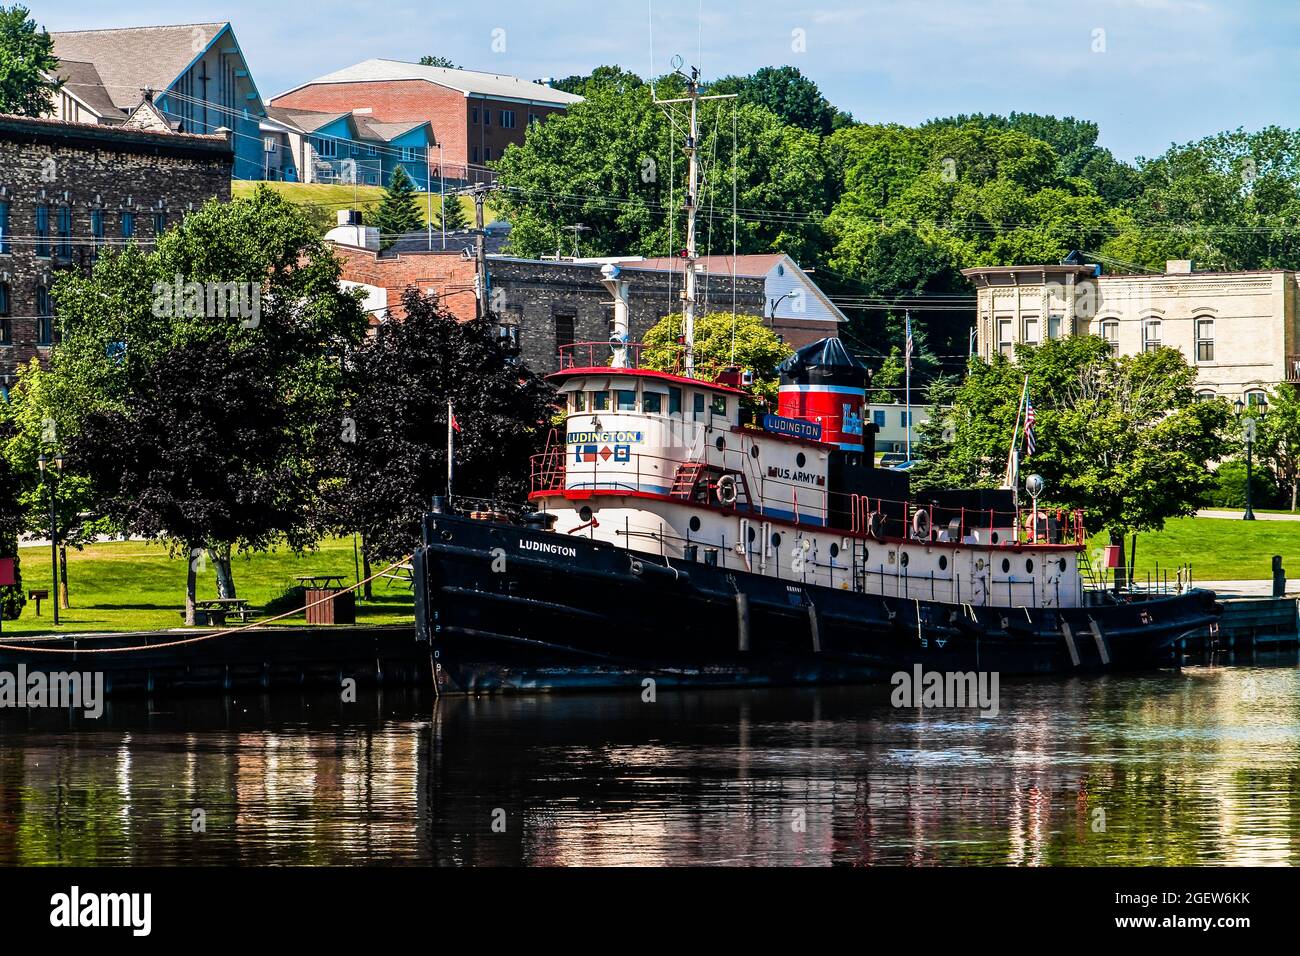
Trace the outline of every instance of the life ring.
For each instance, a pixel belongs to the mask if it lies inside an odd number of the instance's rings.
[[[913,514],[912,526],[914,537],[923,540],[928,540],[930,537],[931,526],[929,512],[924,510],[918,510]]]
[[[735,503],[738,496],[737,481],[734,475],[724,475],[719,480],[716,487],[716,495],[720,503],[725,506],[731,505]]]

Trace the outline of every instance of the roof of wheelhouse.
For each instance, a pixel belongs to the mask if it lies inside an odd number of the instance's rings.
[[[557,379],[577,377],[614,376],[626,376],[655,379],[678,385],[694,387],[704,390],[739,396],[750,396],[749,392],[726,385],[655,370],[626,368],[616,368],[608,366],[592,366],[588,367],[565,369],[545,375],[546,379]]]

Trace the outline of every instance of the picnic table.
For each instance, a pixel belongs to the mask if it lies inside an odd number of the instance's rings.
[[[251,608],[247,599],[239,598],[214,598],[195,601],[196,619],[201,613],[206,619],[207,623],[213,626],[224,626],[228,617],[236,617],[243,623],[247,623],[254,612]]]
[[[328,574],[303,574],[294,577],[305,589],[320,590],[335,588],[342,589],[344,579],[342,575]]]

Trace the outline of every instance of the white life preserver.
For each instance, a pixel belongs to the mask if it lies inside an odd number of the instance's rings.
[[[730,505],[735,503],[738,497],[737,482],[735,476],[731,475],[724,475],[719,479],[716,489],[716,494],[719,502],[724,505]]]
[[[929,540],[931,528],[930,521],[930,517],[928,511],[923,510],[919,510],[914,513],[912,523],[912,527],[915,538],[921,540]]]

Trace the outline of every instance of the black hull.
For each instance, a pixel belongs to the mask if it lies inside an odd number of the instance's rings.
[[[791,582],[699,563],[687,565],[593,541],[435,513],[426,519],[425,546],[416,556],[417,630],[430,643],[442,691],[471,693],[512,690],[553,690],[643,686],[647,678],[662,686],[744,686],[882,681],[917,664],[930,671],[981,671],[1025,675],[1160,667],[1178,664],[1175,642],[1215,622],[1219,610],[1212,593],[1202,591],[1135,602],[1074,609],[977,607],[877,596]]]

